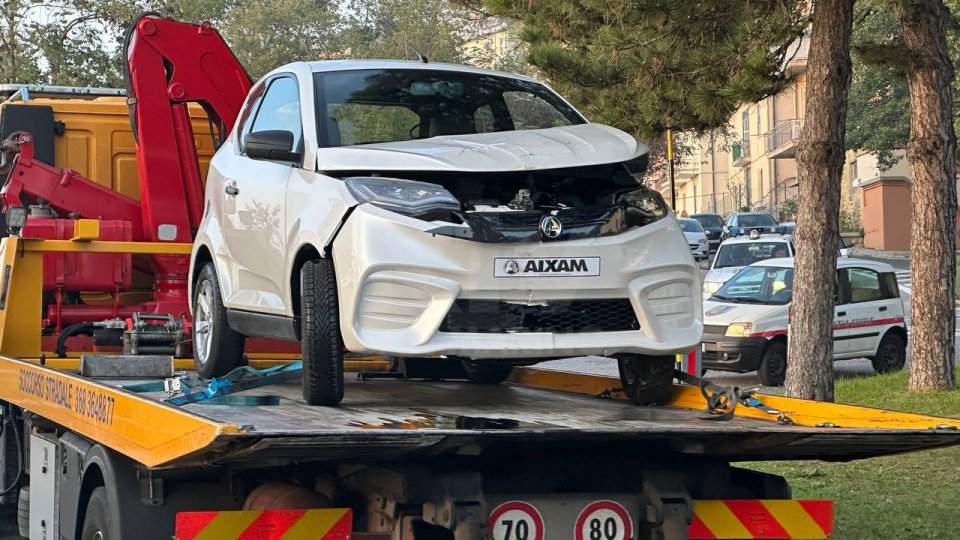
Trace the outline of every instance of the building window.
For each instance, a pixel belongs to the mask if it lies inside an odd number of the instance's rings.
[[[744,110],[742,113],[742,138],[745,144],[749,144],[750,131],[749,122],[749,110]]]
[[[850,165],[850,175],[853,183],[857,183],[859,181],[857,165],[857,161],[855,159]]]

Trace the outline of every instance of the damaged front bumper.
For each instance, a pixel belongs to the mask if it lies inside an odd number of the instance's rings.
[[[366,203],[355,208],[332,246],[338,278],[342,337],[351,352],[409,356],[455,355],[476,358],[543,358],[624,353],[665,354],[688,350],[700,342],[702,310],[697,284],[698,274],[676,220],[668,218],[615,235],[548,242],[484,243],[434,232],[441,225],[403,216]]]

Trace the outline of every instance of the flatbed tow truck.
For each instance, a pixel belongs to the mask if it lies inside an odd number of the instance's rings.
[[[192,248],[190,242],[149,236],[159,201],[173,202],[162,213],[181,212],[185,223],[195,219],[198,160],[191,127],[196,119],[184,103],[199,100],[220,132],[229,131],[246,88],[218,34],[210,28],[146,17],[137,21],[129,52],[132,85],[141,201],[34,158],[33,135],[18,133],[4,145],[11,155],[3,198],[12,233],[0,243],[0,503],[18,506],[20,533],[31,539],[155,539],[307,538],[371,540],[615,540],[739,538],[829,538],[833,528],[832,502],[793,500],[785,478],[731,465],[755,460],[852,460],[960,444],[960,420],[754,394],[704,383],[676,385],[668,405],[640,408],[623,399],[618,378],[530,367],[515,369],[506,385],[487,386],[457,382],[456,377],[383,358],[348,359],[346,370],[356,372],[340,408],[307,407],[299,393],[297,357],[267,343],[248,347],[249,366],[220,379],[200,380],[178,349],[185,334],[172,307],[179,301],[181,264]],[[152,299],[131,306],[114,281],[104,303],[71,280],[88,266],[132,268],[131,257],[155,277]],[[195,59],[216,53],[238,89],[209,86],[222,101],[202,99],[175,76],[203,72],[209,82],[224,72],[184,69],[184,57],[142,58],[155,36],[171,38],[176,47],[154,49]],[[169,116],[148,122],[143,105],[156,97],[135,66],[155,65],[168,75],[161,96]],[[188,165],[157,182],[154,159],[171,161],[155,150],[159,123],[171,128],[178,163]],[[125,322],[80,329],[105,313]],[[36,232],[45,219],[60,224],[51,238]],[[124,233],[117,221],[133,222],[133,232]],[[68,219],[49,217],[48,206]],[[33,202],[29,218],[20,209]]]

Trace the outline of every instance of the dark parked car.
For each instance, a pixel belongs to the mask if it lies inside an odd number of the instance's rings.
[[[735,212],[728,215],[721,239],[722,240],[732,237],[748,234],[754,230],[758,230],[761,234],[766,233],[782,233],[781,229],[773,217],[769,214],[765,212]]]
[[[709,249],[712,253],[718,248],[722,238],[724,222],[721,216],[717,214],[705,213],[691,214],[689,217],[698,221],[704,230],[709,243]]]

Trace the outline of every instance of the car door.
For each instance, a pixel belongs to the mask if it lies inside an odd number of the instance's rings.
[[[224,176],[223,209],[223,229],[225,245],[233,262],[233,282],[236,288],[225,302],[227,307],[265,313],[284,314],[283,298],[286,285],[283,263],[286,251],[285,216],[285,193],[291,176],[300,164],[270,159],[254,159],[247,155],[244,148],[244,139],[251,133],[278,130],[290,131],[294,136],[294,149],[302,154],[303,136],[298,85],[293,75],[279,75],[268,81],[264,94],[253,106],[251,116],[241,126],[238,135],[238,154],[230,166],[220,169]]]
[[[890,302],[886,297],[880,272],[869,268],[851,267],[841,269],[845,277],[848,299],[847,303],[837,308],[837,318],[835,322],[835,344],[839,341],[842,345],[837,353],[842,353],[847,356],[870,355],[874,353],[883,328],[883,320],[888,319],[890,314]]]

